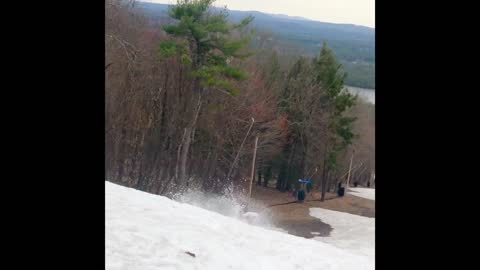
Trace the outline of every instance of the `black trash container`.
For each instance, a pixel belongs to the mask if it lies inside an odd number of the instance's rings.
[[[340,188],[339,188],[338,192],[338,196],[341,197],[343,197],[345,193],[345,189],[346,188],[342,187]]]
[[[297,192],[297,198],[299,202],[303,202],[305,199],[305,191],[303,190],[301,190]]]

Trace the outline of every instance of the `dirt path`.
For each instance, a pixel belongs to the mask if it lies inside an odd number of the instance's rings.
[[[326,201],[320,202],[320,192],[312,192],[307,195],[307,200],[302,203],[297,203],[291,193],[282,193],[272,188],[267,188],[255,186],[252,191],[252,197],[254,201],[252,204],[252,211],[259,212],[270,217],[275,226],[285,230],[291,234],[307,238],[311,238],[317,236],[328,236],[333,228],[319,219],[310,216],[309,212],[309,208],[316,207],[368,217],[375,217],[375,201],[353,196],[337,197],[336,194],[326,194]]]

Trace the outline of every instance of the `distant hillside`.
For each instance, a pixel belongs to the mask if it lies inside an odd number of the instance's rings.
[[[310,56],[316,55],[319,53],[322,42],[327,41],[329,46],[332,48],[343,65],[348,74],[346,84],[358,87],[375,89],[375,29],[367,27],[348,24],[339,24],[320,22],[298,17],[294,17],[278,14],[269,14],[256,11],[243,11],[229,10],[230,18],[234,23],[249,15],[254,15],[253,26],[261,31],[266,31],[274,34],[268,41],[281,48],[287,48],[296,47],[300,53]],[[166,13],[168,9],[168,5],[162,4],[139,2],[139,7],[150,17],[158,20],[165,19]]]

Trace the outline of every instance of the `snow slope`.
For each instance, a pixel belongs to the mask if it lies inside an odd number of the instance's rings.
[[[333,245],[356,254],[368,257],[371,262],[374,263],[375,251],[375,218],[370,218],[352,214],[319,208],[310,208],[310,215],[330,225],[333,229],[331,232],[329,237],[317,237],[313,238]]]
[[[302,238],[280,232],[253,226],[239,220],[187,204],[178,203],[167,198],[146,193],[107,182],[105,183],[106,197],[106,270],[122,269],[127,270],[182,269],[268,269],[283,270],[299,269],[348,270],[374,269],[372,262],[367,258],[316,240]],[[193,253],[195,257],[186,254],[187,251]]]
[[[360,188],[356,187],[358,188],[347,188],[351,191],[354,191],[352,192],[347,192],[347,194],[351,195],[368,199],[373,200],[375,200],[375,189],[369,188]]]

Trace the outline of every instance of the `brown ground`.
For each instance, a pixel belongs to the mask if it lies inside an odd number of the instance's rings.
[[[354,196],[337,197],[336,194],[328,193],[324,202],[320,201],[320,192],[312,192],[308,193],[305,203],[298,203],[291,193],[282,193],[273,188],[268,188],[256,186],[252,190],[252,202],[250,207],[250,211],[258,212],[264,215],[270,216],[274,225],[287,231],[291,234],[303,237],[310,238],[315,237],[310,232],[316,232],[321,233],[316,236],[328,236],[332,229],[330,225],[323,223],[320,219],[309,216],[309,208],[316,207],[369,217],[375,217],[375,201],[370,200]]]

